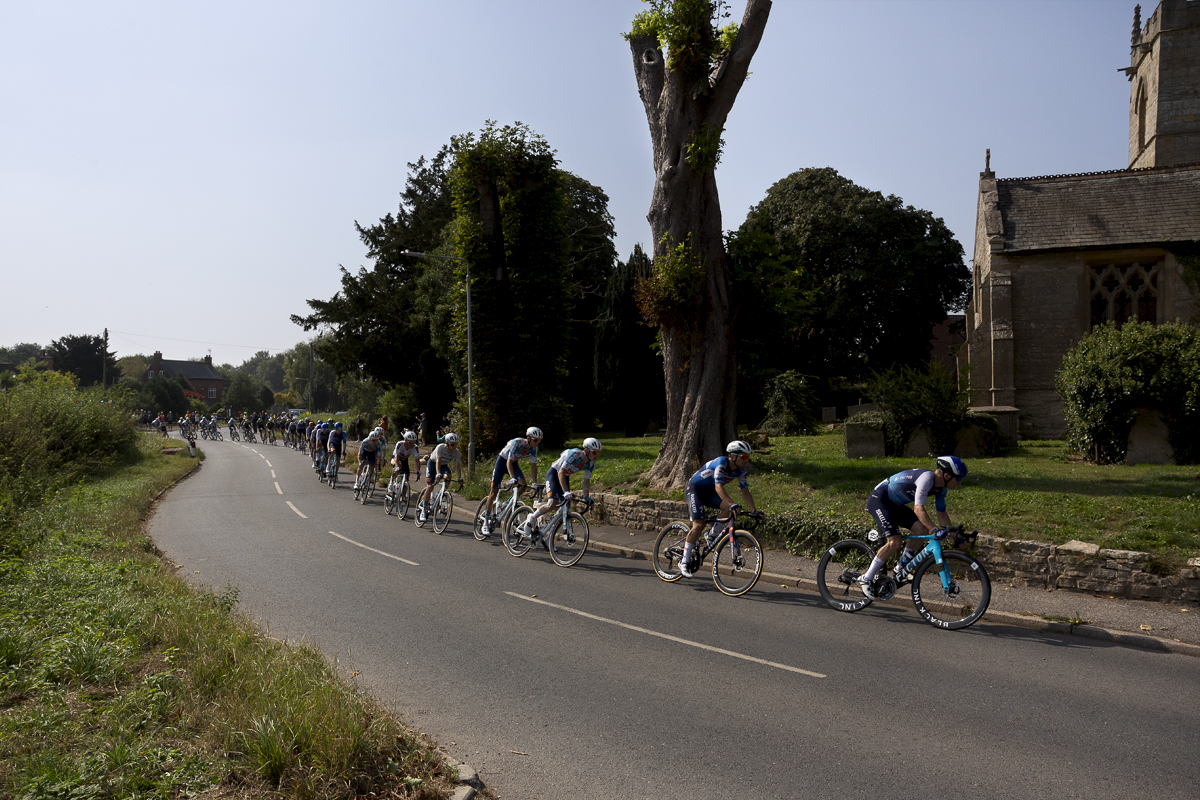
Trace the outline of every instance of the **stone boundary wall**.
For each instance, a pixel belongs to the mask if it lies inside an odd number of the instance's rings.
[[[1200,602],[1200,558],[1190,559],[1187,567],[1171,575],[1159,575],[1142,569],[1152,561],[1148,553],[1102,548],[1098,545],[1075,541],[1060,545],[1022,540],[1011,540],[980,534],[975,552],[983,562],[995,586],[1006,584],[1025,587],[1102,594],[1131,599]],[[687,504],[680,501],[648,499],[626,494],[596,493],[593,515],[596,522],[644,531],[656,531],[673,521],[688,520]]]

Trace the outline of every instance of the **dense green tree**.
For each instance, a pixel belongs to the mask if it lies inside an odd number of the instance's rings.
[[[720,453],[735,433],[737,420],[736,341],[732,328],[737,310],[724,240],[715,170],[721,154],[723,129],[762,37],[771,6],[770,0],[748,0],[741,25],[721,25],[725,3],[711,0],[649,0],[650,10],[638,14],[628,35],[635,76],[650,130],[655,181],[648,217],[654,241],[655,274],[640,283],[639,296],[644,315],[659,328],[664,364],[667,416],[663,449],[646,477],[658,488],[674,488],[687,480],[697,463]]]
[[[257,378],[261,382],[268,386],[275,392],[283,390],[283,353],[271,354],[266,350],[261,350],[242,364],[238,369]]]
[[[82,387],[101,383],[107,364],[107,381],[109,385],[116,383],[120,376],[115,355],[106,350],[104,340],[101,336],[83,335],[79,336],[67,336],[54,340],[47,349],[53,358],[55,370],[74,374]]]
[[[233,414],[263,410],[262,395],[263,385],[254,377],[244,372],[236,371],[232,376],[229,383],[224,390],[222,400],[225,408]]]
[[[736,288],[746,311],[739,319],[740,373],[748,384],[763,385],[781,371],[792,370],[814,377],[822,394],[838,383],[863,381],[869,374],[897,367],[920,368],[928,361],[932,327],[965,302],[970,289],[970,273],[963,261],[963,249],[940,218],[904,203],[901,198],[859,187],[830,168],[801,170],[774,184],[728,243],[735,264]]]
[[[190,407],[190,401],[185,397],[183,387],[173,378],[157,376],[148,380],[141,393],[143,400],[140,405],[152,413],[171,412],[178,415],[187,411]]]
[[[637,281],[648,277],[652,270],[652,261],[636,244],[630,258],[611,273],[607,282],[597,325],[594,367],[596,393],[606,431],[616,427],[631,437],[645,433],[651,420],[661,424],[665,417],[665,391],[662,359],[657,342],[657,330],[645,323],[638,308],[634,292]]]
[[[0,347],[0,362],[7,363],[19,366],[23,364],[31,358],[39,358],[43,352],[43,348],[39,345],[35,343],[21,343],[8,347]]]
[[[469,264],[473,302],[474,398],[476,436],[487,450],[532,423],[541,426],[550,445],[564,443],[570,424],[565,394],[571,327],[567,288],[562,278],[568,264],[566,180],[547,141],[522,124],[500,127],[491,122],[479,133],[455,138],[455,165],[450,178],[456,218],[453,226],[458,284],[464,286]],[[456,356],[464,364],[466,351],[465,291],[455,291],[451,334]],[[459,390],[460,403],[467,392]]]

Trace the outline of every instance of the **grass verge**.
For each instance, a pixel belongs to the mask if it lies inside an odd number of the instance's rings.
[[[430,744],[341,678],[316,650],[268,639],[236,610],[236,590],[217,595],[195,591],[163,565],[142,526],[152,498],[197,464],[185,452],[164,456],[160,439],[142,435],[136,462],[59,493],[16,523],[24,554],[0,563],[0,796],[22,798],[163,798],[180,796],[338,798],[361,796],[419,798],[446,796],[456,776]]]

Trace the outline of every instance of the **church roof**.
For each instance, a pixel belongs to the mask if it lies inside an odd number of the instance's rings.
[[[1003,252],[1009,252],[1157,244],[1200,240],[1200,163],[1178,166],[1095,173],[995,180],[995,207],[1002,219]]]
[[[198,379],[205,380],[224,380],[220,372],[210,364],[203,361],[191,361],[169,360],[163,359],[160,363],[165,376],[176,377],[181,371],[188,380]]]

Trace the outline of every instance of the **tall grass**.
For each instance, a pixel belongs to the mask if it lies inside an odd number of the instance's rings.
[[[316,650],[268,639],[236,609],[237,591],[231,588],[218,595],[196,592],[166,568],[141,528],[151,498],[197,463],[162,453],[160,439],[131,433],[121,412],[80,393],[77,398],[32,392],[6,398],[6,444],[27,449],[7,454],[6,470],[23,463],[39,474],[38,458],[47,462],[54,489],[25,494],[32,499],[9,515],[5,541],[11,545],[0,559],[0,798],[149,798],[191,796],[221,786],[223,794],[317,798],[445,796],[455,776],[431,745],[343,679]],[[34,422],[54,429],[40,437],[20,429]],[[78,453],[81,466],[62,453]]]

